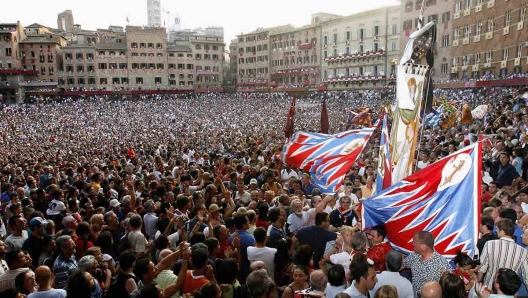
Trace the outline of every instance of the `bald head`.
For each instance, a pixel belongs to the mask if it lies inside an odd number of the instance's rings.
[[[173,252],[169,249],[164,249],[160,252],[159,259],[159,260],[163,260],[166,257],[172,253]]]
[[[39,266],[35,271],[35,279],[37,284],[42,288],[46,287],[51,281],[52,273],[49,267],[45,266]]]
[[[439,283],[437,282],[429,282],[425,283],[421,291],[421,297],[424,298],[441,298],[442,296],[442,289]]]
[[[262,269],[267,270],[268,268],[266,264],[262,261],[256,261],[252,263],[251,262],[250,268],[250,272],[251,272]]]

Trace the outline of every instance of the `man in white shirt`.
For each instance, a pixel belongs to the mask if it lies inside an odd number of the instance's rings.
[[[23,233],[26,222],[24,218],[19,215],[14,215],[9,218],[8,222],[10,227],[13,233],[6,238],[5,244],[7,248],[7,252],[17,250],[21,250],[24,242],[28,238],[27,233]]]
[[[424,150],[425,151],[422,151],[420,156],[420,160],[418,163],[417,167],[419,170],[424,168],[426,167],[430,164],[429,157],[429,152]]]
[[[387,270],[377,274],[378,281],[375,286],[370,292],[370,296],[374,297],[379,288],[384,285],[394,285],[397,289],[399,298],[412,298],[414,297],[412,285],[410,281],[403,277],[399,274],[399,270],[401,269],[403,261],[401,254],[395,250],[391,250],[385,257],[385,262]]]
[[[148,200],[144,205],[144,207],[147,212],[144,216],[143,220],[145,225],[145,231],[148,237],[148,239],[153,241],[155,239],[155,235],[157,230],[156,225],[158,218],[155,213],[156,207],[156,206],[152,200]]]
[[[288,228],[291,233],[295,232],[304,226],[305,226],[308,220],[308,216],[306,212],[304,210],[303,212],[303,207],[301,201],[297,198],[296,198],[291,201],[290,208],[293,212],[294,213],[290,214],[287,220]]]
[[[267,237],[267,232],[262,226],[254,230],[254,237],[256,242],[254,247],[252,246],[247,247],[247,253],[248,259],[250,263],[257,261],[262,261],[266,264],[268,268],[269,276],[274,277],[274,260],[277,249],[273,248],[266,247]]]

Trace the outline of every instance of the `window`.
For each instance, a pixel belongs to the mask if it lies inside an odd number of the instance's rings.
[[[100,78],[100,84],[102,85],[106,85],[107,83],[107,79],[105,78]]]
[[[452,66],[455,67],[457,66],[458,59],[456,58],[458,57],[452,57]]]
[[[459,13],[461,9],[462,2],[460,1],[456,1],[455,4],[455,13]]]
[[[77,68],[77,72],[83,73],[82,72],[84,71],[84,67],[82,65],[78,65]]]
[[[442,47],[449,47],[449,35],[447,34],[448,35],[443,35],[442,38]]]
[[[465,25],[464,30],[464,38],[469,38],[471,34],[471,25]]]
[[[487,22],[487,31],[485,32],[493,32],[494,24],[493,17],[492,19],[488,19]]]
[[[352,32],[348,31],[347,30],[345,39],[347,40],[351,40],[351,33]]]
[[[486,52],[486,62],[488,62],[489,63],[493,61],[493,51],[490,50]]]
[[[115,77],[117,78],[112,78],[112,84],[119,84],[120,82],[120,78]]]
[[[480,53],[476,53],[475,55],[474,53],[474,61],[475,65],[479,64],[480,62],[480,57],[481,57]]]
[[[501,60],[508,60],[509,52],[509,48],[504,48],[503,51],[503,59]]]
[[[378,43],[374,43],[374,52],[377,52],[379,49],[379,44]]]
[[[164,64],[162,63],[158,63],[156,66],[157,69],[164,69]]]
[[[76,59],[79,60],[83,59],[83,55],[84,57],[83,53],[77,53],[76,55]]]
[[[162,49],[163,47],[162,43],[157,43],[156,45],[156,49]]]
[[[333,52],[333,56],[337,56],[337,49],[334,49]],[[299,59],[301,59],[300,57]]]
[[[84,85],[85,83],[85,79],[83,78],[78,78],[78,84],[80,85]]]
[[[475,35],[479,35],[481,34],[482,22],[483,21],[478,21],[475,26]]]
[[[522,56],[522,50],[524,45],[523,44],[519,44],[517,47],[517,58],[521,58]]]
[[[346,54],[350,54],[350,47],[346,47],[346,51],[345,52]]]
[[[373,34],[374,36],[378,36],[379,34],[379,26],[375,25],[377,26],[374,26],[373,30]]]
[[[326,51],[324,51],[324,59],[328,58],[328,52]]]
[[[364,38],[364,29],[359,29],[358,38],[361,40],[365,39]]]
[[[154,43],[148,43],[148,48],[150,49],[154,48]]]
[[[99,63],[98,65],[98,69],[105,70],[103,69],[107,69],[107,64],[105,63]]]
[[[141,77],[136,77],[136,81],[135,79],[136,84],[143,84],[143,78]]]
[[[391,41],[391,50],[393,51],[397,51],[397,43],[395,41]]]
[[[428,22],[430,22],[435,21],[433,22],[438,23],[438,16],[439,15],[436,14],[428,16]]]
[[[326,45],[328,44],[328,38],[329,37],[325,36],[323,38],[323,44]]]
[[[359,53],[363,53],[364,51],[364,47],[365,46],[361,45],[359,47]]]
[[[128,78],[126,77],[122,77],[121,80],[121,84],[128,84]]]
[[[196,54],[196,59],[199,60],[200,60],[202,56],[200,55],[202,54]]]
[[[144,48],[142,49],[146,48],[146,44],[144,43],[140,43],[140,48]]]
[[[67,80],[67,84],[70,85],[76,84],[74,82],[74,79],[72,78],[68,78]]]
[[[441,66],[441,73],[443,74],[447,74],[448,72],[448,63],[443,63]]]
[[[454,28],[454,38],[452,39],[456,40],[459,40],[460,34],[460,29],[456,28],[455,30]]]
[[[507,10],[505,14],[505,27],[509,27],[511,24],[511,10]]]
[[[93,85],[95,84],[96,80],[95,78],[88,78],[88,84]]]
[[[391,31],[393,35],[397,34],[397,23],[393,23],[392,26],[392,31]]]
[[[157,84],[161,84],[162,82],[162,77],[155,77],[155,83]]]
[[[415,18],[414,20],[414,24],[415,28],[418,28],[419,22],[419,18]]]
[[[472,0],[465,0],[465,7],[464,5],[465,9],[467,9],[471,8],[471,4]]]
[[[46,73],[46,68],[45,67],[41,67],[40,72],[41,75],[45,75]]]
[[[49,74],[52,75],[54,74],[54,67],[50,66],[49,69]]]
[[[442,14],[442,22],[448,22],[450,19],[450,12],[446,12]]]
[[[137,48],[138,46],[138,44],[136,43],[131,43],[131,47],[133,48]]]
[[[527,10],[525,6],[522,6],[520,9],[519,21],[522,22],[524,22],[525,21],[526,11]]]
[[[333,42],[336,43],[337,43],[337,38],[338,40],[337,33],[334,33],[333,36]]]
[[[408,21],[404,21],[403,26],[403,30],[408,30],[412,29],[412,20],[406,20]]]
[[[12,49],[10,48],[6,48],[5,51],[5,56],[10,57],[8,56],[12,56]],[[34,58],[34,52],[31,53],[33,53],[33,57],[31,58]]]

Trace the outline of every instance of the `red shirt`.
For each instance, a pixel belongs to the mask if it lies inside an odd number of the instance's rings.
[[[467,272],[463,274],[458,270],[460,269],[456,269],[452,271],[452,273],[458,276],[463,280],[464,284],[464,285],[468,285],[470,282],[470,278],[468,273]]]
[[[257,218],[255,224],[257,228],[260,227],[262,227],[266,229],[267,230],[270,224],[268,224],[270,223],[264,220],[260,220],[257,214]]]
[[[367,258],[371,259],[374,263],[375,270],[378,272],[381,272],[385,270],[385,259],[386,255],[392,248],[388,242],[383,242],[373,246],[366,254]]]

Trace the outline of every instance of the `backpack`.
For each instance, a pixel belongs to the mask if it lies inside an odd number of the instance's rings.
[[[129,233],[126,233],[120,240],[120,242],[118,248],[119,253],[121,253],[125,251],[126,250],[131,249],[131,247],[129,243],[128,238]]]

